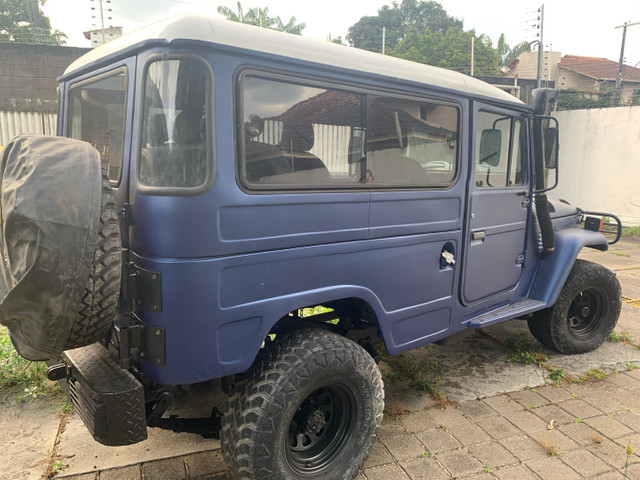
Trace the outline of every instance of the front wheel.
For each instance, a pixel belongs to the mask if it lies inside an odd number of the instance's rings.
[[[617,322],[621,308],[621,289],[615,274],[608,269],[598,264],[583,260],[577,260],[555,304],[548,308],[535,314],[527,322],[532,335],[544,345],[563,354],[573,354],[587,352],[597,348],[612,332]]]
[[[224,415],[221,435],[223,456],[234,479],[353,479],[370,452],[383,416],[383,385],[380,373],[372,357],[359,345],[348,339],[324,330],[307,330],[279,336],[261,351],[253,367],[238,379]]]

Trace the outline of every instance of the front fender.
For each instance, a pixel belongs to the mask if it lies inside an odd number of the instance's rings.
[[[569,228],[555,233],[555,251],[542,262],[539,268],[531,295],[531,299],[542,301],[548,306],[554,305],[581,249],[586,246],[604,251],[608,250],[608,240],[600,233],[577,228]]]

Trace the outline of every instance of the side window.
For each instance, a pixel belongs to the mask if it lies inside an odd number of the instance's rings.
[[[367,169],[374,183],[382,185],[435,186],[450,184],[456,176],[457,162],[457,144],[458,110],[451,106],[394,97],[371,96],[368,100],[367,113],[366,158]]]
[[[239,122],[242,155],[243,179],[248,185],[284,185],[288,186],[331,185],[346,185],[360,182],[362,177],[360,160],[363,156],[363,130],[361,110],[361,94],[289,83],[246,75],[241,80],[242,110]]]
[[[522,186],[524,182],[523,164],[525,143],[525,133],[524,122],[518,118],[480,111],[476,117],[475,182],[477,187],[493,187]]]
[[[207,144],[208,138],[208,90],[211,82],[208,67],[201,62],[189,59],[157,60],[148,65],[145,76],[142,127],[139,158],[138,179],[142,185],[153,187],[188,188],[201,186],[206,182],[210,170]]]
[[[243,182],[251,188],[286,186],[284,188],[355,187],[424,187],[448,185],[455,179],[457,168],[457,145],[458,109],[451,106],[397,97],[389,97],[293,83],[246,74],[241,77],[239,118],[238,123],[240,146],[240,171]]]
[[[94,80],[90,80],[71,87],[69,95],[69,122],[68,133],[70,137],[88,142],[100,152],[102,163],[106,169],[110,180],[114,182],[119,181],[122,167],[124,134],[125,128],[125,113],[127,78],[126,70],[123,68]]]

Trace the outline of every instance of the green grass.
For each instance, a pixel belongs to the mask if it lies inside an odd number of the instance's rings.
[[[548,367],[549,373],[548,378],[557,384],[560,384],[563,380],[567,378],[567,377],[566,373],[562,370],[558,368],[550,367]]]
[[[19,356],[11,343],[8,331],[5,327],[0,327],[0,390],[17,389],[22,391],[18,396],[17,400],[34,399],[47,394],[47,388],[49,383],[46,377],[46,364],[43,362],[33,362],[26,360]]]
[[[627,258],[631,258],[631,255],[623,252],[617,251],[612,251],[611,254],[615,256]]]
[[[625,236],[640,237],[640,226],[635,226],[633,227],[623,227],[622,230],[622,236]]]
[[[620,343],[629,344],[634,342],[633,335],[627,331],[623,330],[617,332],[613,331],[609,334],[608,341],[615,343]]]
[[[417,359],[409,355],[403,355],[391,356],[387,354],[384,359],[389,365],[393,367],[395,375],[400,379],[409,380],[412,386],[419,390],[429,393],[436,402],[442,405],[446,405],[450,402],[441,391],[439,387],[442,380],[442,368],[438,361],[433,359],[424,357]]]
[[[504,340],[499,340],[498,343],[509,352],[507,356],[507,363],[511,363],[525,365],[537,365],[541,366],[550,359],[548,356],[540,350],[540,345],[534,343],[525,335],[517,338],[511,338]]]

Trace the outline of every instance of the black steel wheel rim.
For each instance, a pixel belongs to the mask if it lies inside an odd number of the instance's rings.
[[[320,388],[314,391],[306,398],[299,405],[290,423],[286,441],[285,451],[287,460],[292,469],[300,474],[310,474],[320,471],[333,462],[352,435],[356,424],[357,412],[357,407],[354,396],[350,390],[341,385],[331,384]]]
[[[598,289],[590,288],[579,292],[572,301],[569,307],[567,320],[570,332],[577,337],[586,338],[600,329],[606,316],[607,308],[604,295]]]

